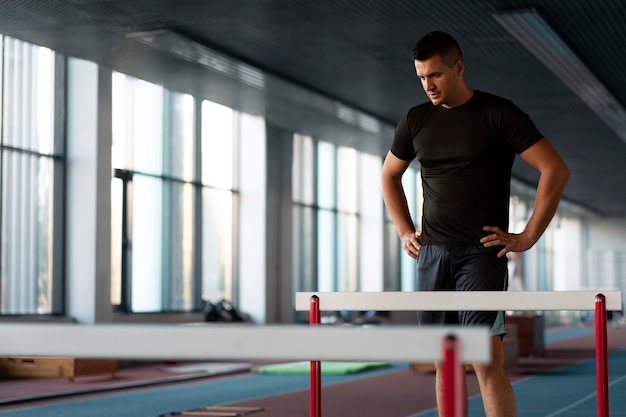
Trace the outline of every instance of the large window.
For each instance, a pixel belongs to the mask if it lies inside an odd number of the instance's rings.
[[[381,158],[359,152],[354,149],[337,146],[328,142],[316,141],[311,137],[295,134],[294,139],[292,184],[294,237],[294,286],[296,291],[355,291],[367,289],[382,289],[383,275],[383,231],[382,198],[379,190]]]
[[[112,190],[112,303],[127,312],[189,311],[199,308],[202,299],[233,298],[233,250],[235,163],[238,114],[229,108],[206,101],[201,102],[200,111],[193,96],[168,91],[162,87],[114,72],[113,79],[113,140],[112,163],[115,173]]]
[[[1,189],[0,297],[0,313],[5,314],[43,314],[60,313],[61,307],[59,273],[62,258],[61,225],[58,220],[61,210],[58,206],[63,191],[60,187],[62,174],[62,155],[61,138],[55,136],[55,112],[62,112],[55,105],[55,55],[53,51],[5,36],[0,36],[2,48],[2,74]]]
[[[234,277],[235,217],[236,209],[234,188],[236,184],[237,159],[236,155],[241,115],[227,107],[203,100],[202,107],[202,133],[201,137],[203,202],[202,221],[203,228],[202,273],[202,299],[214,301],[220,298],[236,301]]]
[[[296,134],[294,138],[293,152],[292,197],[294,202],[293,211],[293,239],[294,291],[317,291],[317,265],[315,261],[317,257],[316,247],[312,238],[316,229],[317,221],[315,205],[316,200],[315,193],[315,184],[316,172],[314,168],[315,154],[315,144],[312,138]],[[322,237],[326,241],[333,242],[332,237]],[[329,261],[334,263],[334,257]],[[322,263],[328,266],[328,261]],[[329,274],[323,271],[324,276]]]

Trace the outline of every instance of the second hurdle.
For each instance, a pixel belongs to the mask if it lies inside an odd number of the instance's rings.
[[[512,311],[516,310],[537,311],[595,311],[597,417],[609,417],[608,387],[607,311],[618,311],[622,309],[622,296],[619,290],[604,291],[481,291],[463,292],[451,291],[415,292],[297,292],[295,299],[295,307],[297,311],[310,311],[310,324],[320,324],[320,311],[457,311],[461,310],[488,311]],[[321,367],[319,361],[311,360],[311,417],[321,417]],[[444,372],[444,378],[449,374]]]

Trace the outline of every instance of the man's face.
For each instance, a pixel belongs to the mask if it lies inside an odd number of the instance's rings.
[[[463,71],[463,64],[461,60],[457,60],[451,67],[442,56],[436,55],[424,61],[414,60],[417,75],[420,79],[423,87],[427,95],[433,104],[451,108],[459,104],[457,101],[457,89],[461,83]]]

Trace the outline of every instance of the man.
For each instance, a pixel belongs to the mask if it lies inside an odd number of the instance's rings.
[[[491,291],[507,289],[507,253],[528,250],[538,241],[554,215],[570,175],[569,170],[551,145],[538,131],[528,116],[508,100],[469,88],[463,80],[464,64],[460,47],[452,36],[443,32],[430,32],[420,39],[412,51],[416,72],[430,101],[411,109],[398,124],[392,146],[382,168],[382,188],[384,201],[398,232],[404,251],[417,260],[419,290]],[[504,369],[504,353],[502,339],[505,333],[503,312],[418,312],[419,324],[439,325],[450,324],[489,326],[492,337],[492,364],[473,364],[487,417],[516,417],[515,397]],[[515,154],[540,172],[533,213],[524,230],[520,234],[507,233],[511,171]],[[401,180],[403,174],[416,156],[420,163],[424,197],[422,230],[417,232],[410,216]],[[437,364],[436,384],[438,410],[442,417],[442,372]]]

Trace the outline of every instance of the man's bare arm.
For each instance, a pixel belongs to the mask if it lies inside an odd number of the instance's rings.
[[[539,239],[546,229],[555,214],[563,192],[571,174],[569,170],[559,155],[547,140],[544,138],[519,155],[527,162],[541,173],[536,194],[533,212],[524,230],[518,234],[512,234],[493,226],[485,226],[483,230],[494,232],[480,240],[485,247],[496,246],[505,246],[498,254],[500,258],[508,252],[520,252],[530,249]]]

